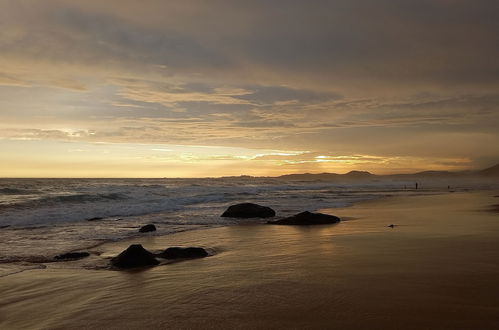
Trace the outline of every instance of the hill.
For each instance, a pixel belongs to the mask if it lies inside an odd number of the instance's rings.
[[[288,180],[305,181],[350,181],[388,178],[398,180],[411,180],[421,178],[450,178],[495,177],[499,177],[499,164],[482,170],[474,171],[459,171],[455,172],[447,171],[425,171],[414,173],[406,174],[376,175],[366,171],[356,171],[358,170],[351,171],[345,174],[329,173],[320,173],[314,174],[310,173],[281,175],[275,178]]]
[[[478,175],[483,176],[499,176],[499,164],[497,164],[493,166],[477,172]]]

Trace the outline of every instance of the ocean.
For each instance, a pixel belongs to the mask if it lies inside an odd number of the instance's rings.
[[[238,224],[241,220],[219,217],[229,205],[244,202],[252,202],[273,208],[279,216],[287,216],[307,210],[312,211],[348,206],[358,202],[387,196],[436,193],[448,190],[445,184],[424,185],[417,191],[413,189],[413,182],[375,180],[367,182],[338,183],[319,181],[291,181],[275,178],[229,177],[231,178],[161,179],[0,179],[0,263],[22,262],[35,263],[52,261],[54,256],[64,252],[87,249],[106,242],[116,241],[139,236],[138,230],[143,224],[154,223],[158,231],[145,235],[166,235],[182,231]],[[262,219],[245,220],[245,222],[262,222]]]

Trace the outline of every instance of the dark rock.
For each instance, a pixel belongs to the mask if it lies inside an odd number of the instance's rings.
[[[393,228],[396,226],[394,224],[390,224],[389,226],[388,224],[388,227]]]
[[[156,231],[156,228],[154,224],[148,224],[144,226],[142,226],[139,230],[139,232],[143,233],[148,232]]]
[[[104,218],[102,217],[94,217],[86,220],[89,221],[96,221],[101,220]]]
[[[269,207],[263,206],[257,204],[249,203],[242,203],[240,204],[232,205],[220,216],[222,217],[245,218],[260,218],[275,217],[275,211]]]
[[[111,259],[111,264],[116,267],[121,268],[133,268],[137,267],[150,266],[159,264],[159,261],[155,259],[153,254],[145,249],[139,244],[131,245],[117,256]]]
[[[274,221],[268,221],[268,224],[285,225],[312,225],[333,224],[339,222],[340,218],[336,217],[336,216],[318,213],[313,213],[306,211],[301,213],[300,213],[293,216]]]
[[[200,258],[208,256],[208,254],[206,250],[202,248],[198,247],[189,247],[185,248],[179,247],[171,247],[156,256],[167,259],[190,258]]]
[[[54,259],[58,260],[62,260],[79,259],[87,257],[90,255],[88,252],[69,252],[71,253],[67,253],[55,256]]]
[[[492,205],[490,211],[494,212],[499,213],[499,204],[495,204],[497,205]]]

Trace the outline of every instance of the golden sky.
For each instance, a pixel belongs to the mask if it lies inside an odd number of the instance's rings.
[[[49,0],[0,0],[0,177],[183,177],[241,175],[272,175],[307,172],[345,172],[351,170],[367,170],[377,173],[395,173],[425,170],[456,170],[485,167],[497,163],[499,158],[499,1],[429,0],[244,1],[134,0],[99,1]]]

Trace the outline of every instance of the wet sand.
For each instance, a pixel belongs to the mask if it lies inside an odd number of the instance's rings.
[[[243,225],[179,233],[160,237],[148,237],[98,246],[92,251],[101,254],[81,261],[45,264],[46,268],[28,270],[0,278],[0,329],[330,329],[495,329],[499,321],[499,219],[497,213],[486,211],[498,201],[493,192],[482,192],[408,197],[396,197],[362,203],[349,208],[326,211],[348,219],[339,224],[311,227],[298,227],[259,225]],[[138,271],[114,271],[90,269],[122,251],[131,243],[139,243],[149,250],[160,250],[170,246],[201,246],[215,249],[217,254],[207,258],[181,262]]]

